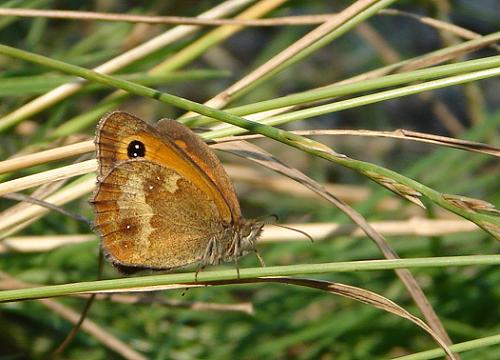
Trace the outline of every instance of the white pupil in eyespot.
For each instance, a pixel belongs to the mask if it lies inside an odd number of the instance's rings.
[[[145,147],[143,143],[137,140],[133,140],[135,141],[130,142],[128,146],[127,151],[129,158],[145,157],[146,153],[146,151]]]

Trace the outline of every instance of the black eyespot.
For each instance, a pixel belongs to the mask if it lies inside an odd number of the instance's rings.
[[[131,158],[144,157],[146,152],[145,145],[141,142],[137,140],[134,140],[129,143],[127,150],[128,157]]]

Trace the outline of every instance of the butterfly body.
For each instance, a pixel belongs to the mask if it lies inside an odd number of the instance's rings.
[[[255,241],[262,231],[263,224],[242,218],[238,201],[230,180],[216,156],[200,138],[185,126],[172,120],[162,120],[154,127],[131,115],[123,112],[113,112],[102,119],[97,128],[96,141],[97,158],[99,163],[97,188],[91,201],[95,210],[95,228],[102,238],[101,244],[105,254],[117,268],[125,272],[143,269],[174,269],[196,264],[200,267],[233,260],[255,249]]]

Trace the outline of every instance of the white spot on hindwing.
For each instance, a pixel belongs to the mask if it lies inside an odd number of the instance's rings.
[[[181,180],[181,176],[180,175],[176,173],[172,173],[169,177],[164,180],[164,187],[168,192],[173,193],[176,191],[177,191],[178,187],[177,183],[180,178]]]
[[[130,245],[130,257],[128,260],[133,264],[139,264],[143,263],[145,259],[151,258],[151,241],[150,237],[155,229],[151,221],[158,209],[153,208],[161,203],[161,199],[156,196],[153,192],[158,192],[161,198],[161,192],[175,193],[179,188],[178,181],[183,177],[176,172],[172,171],[165,172],[161,171],[155,173],[155,169],[151,171],[141,172],[130,171],[126,173],[126,179],[122,186],[123,190],[120,195],[117,201],[119,216],[118,216],[121,221],[121,229],[124,233],[125,238],[123,241],[119,240],[118,246],[126,246]],[[130,219],[129,223],[126,219]]]

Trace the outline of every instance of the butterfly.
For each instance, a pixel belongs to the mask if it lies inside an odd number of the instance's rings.
[[[197,272],[205,266],[235,260],[239,277],[238,258],[255,250],[255,243],[265,225],[260,221],[243,219],[233,185],[216,155],[201,138],[184,125],[174,120],[163,119],[153,126],[126,112],[116,111],[102,117],[97,127],[95,142],[98,163],[97,186],[91,200],[95,213],[94,230],[101,236],[101,246],[106,257],[120,272],[129,273],[144,269],[171,270],[193,265],[198,265]]]

